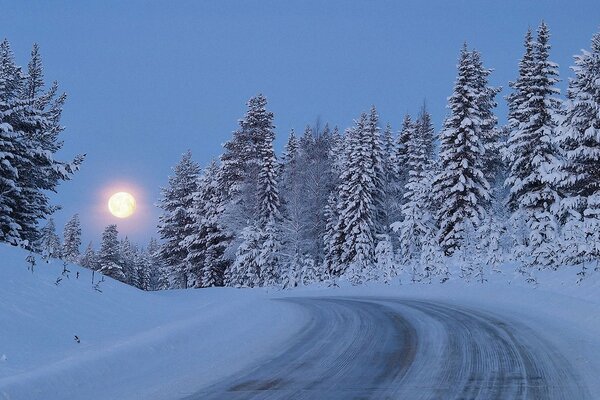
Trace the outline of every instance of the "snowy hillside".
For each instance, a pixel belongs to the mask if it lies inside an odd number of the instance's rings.
[[[63,263],[58,261],[46,263],[38,259],[33,273],[27,270],[27,252],[5,245],[0,246],[0,399],[141,399],[164,398],[165,392],[176,398],[192,391],[205,383],[243,367],[259,355],[277,348],[280,339],[292,334],[300,327],[302,319],[278,302],[267,302],[263,291],[240,291],[233,289],[222,289],[193,291],[144,292],[108,278],[99,285],[102,293],[91,288],[91,271],[69,264],[69,277],[62,277]],[[63,278],[59,284],[54,284],[59,277]],[[76,343],[75,334],[81,339]]]
[[[33,273],[27,269],[26,252],[9,246],[0,246],[0,399],[177,399],[192,395],[213,382],[281,354],[284,342],[298,334],[311,320],[306,310],[294,304],[275,300],[287,297],[369,297],[425,300],[474,308],[519,321],[543,336],[565,356],[592,393],[600,393],[597,375],[600,363],[600,273],[593,273],[579,285],[575,285],[577,269],[564,268],[557,272],[540,273],[537,278],[539,285],[535,288],[513,278],[512,274],[495,274],[487,284],[466,283],[462,280],[452,280],[444,284],[365,285],[360,287],[322,288],[316,287],[284,291],[260,289],[237,289],[223,288],[143,292],[107,278],[99,286],[100,292],[92,288],[90,271],[69,264],[69,277],[62,276],[63,266],[60,261],[46,263],[38,259]]]

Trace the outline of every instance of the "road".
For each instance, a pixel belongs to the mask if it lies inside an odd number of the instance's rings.
[[[338,400],[361,399],[407,399],[411,400],[456,399],[585,399],[592,398],[565,356],[549,343],[541,332],[535,332],[519,321],[500,317],[488,312],[435,302],[385,298],[294,298],[285,300],[307,312],[309,322],[303,331],[288,342],[284,349],[260,361],[253,367],[190,396],[185,400],[298,399]]]

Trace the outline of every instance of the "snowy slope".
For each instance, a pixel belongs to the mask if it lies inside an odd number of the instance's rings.
[[[33,273],[27,270],[25,259],[29,253],[4,245],[0,246],[0,399],[144,399],[163,398],[168,393],[173,399],[195,391],[199,386],[244,367],[257,358],[274,350],[282,340],[294,333],[302,325],[302,316],[291,311],[279,302],[267,301],[268,291],[242,291],[229,289],[177,291],[146,293],[107,278],[100,286],[102,293],[91,289],[91,271],[70,265],[71,276],[54,285],[64,268],[61,261],[46,263],[38,260]],[[80,272],[79,280],[75,278],[76,271]],[[75,342],[75,334],[82,343]]]
[[[91,289],[91,272],[71,265],[71,276],[54,285],[63,270],[62,262],[38,262],[33,273],[27,270],[26,252],[7,246],[0,247],[0,399],[176,399],[192,395],[213,382],[280,354],[286,342],[303,329],[310,315],[290,302],[272,301],[284,297],[372,296],[437,301],[479,309],[522,322],[544,336],[577,370],[592,394],[600,395],[600,317],[600,272],[592,273],[581,285],[576,285],[576,268],[538,274],[539,287],[535,288],[514,279],[512,273],[496,274],[484,285],[453,280],[445,284],[344,287],[338,288],[307,288],[289,291],[210,289],[146,293],[108,279],[99,285],[103,293]],[[74,334],[81,338],[81,344],[74,341]],[[80,271],[80,279],[75,279],[76,271]]]

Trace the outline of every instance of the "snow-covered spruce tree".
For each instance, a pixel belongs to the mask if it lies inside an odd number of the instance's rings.
[[[435,132],[433,124],[431,120],[431,116],[427,108],[426,102],[424,101],[419,112],[419,114],[415,123],[415,127],[421,139],[424,143],[425,149],[425,156],[429,163],[433,163],[435,153],[434,136]]]
[[[243,229],[240,235],[241,239],[241,243],[236,252],[235,257],[231,265],[225,272],[224,280],[226,286],[237,287],[252,287],[260,285],[260,267],[259,262],[262,243],[262,237],[258,223],[254,224]]]
[[[526,220],[527,231],[522,244],[527,250],[524,264],[535,267],[556,267],[557,261],[555,242],[557,235],[557,224],[555,216],[555,208],[560,199],[555,187],[555,170],[558,163],[558,152],[556,143],[557,114],[560,108],[560,103],[555,97],[559,90],[554,86],[558,80],[557,66],[549,60],[549,32],[546,24],[542,23],[538,29],[537,42],[533,43],[529,33],[526,38],[526,52],[520,64],[520,77],[512,85],[514,92],[509,99],[510,120],[508,124],[511,128],[508,139],[506,153],[508,160],[509,172],[505,183],[509,190],[508,204],[513,220]]]
[[[61,258],[61,245],[59,237],[56,233],[56,229],[55,224],[53,218],[48,218],[46,225],[41,229],[40,234],[39,241],[37,247],[41,253],[44,258],[52,258],[57,259]]]
[[[139,284],[138,288],[147,291],[152,290],[152,267],[150,263],[150,258],[148,253],[146,249],[142,248],[136,252],[134,262],[134,266]]]
[[[474,66],[472,54],[465,45],[460,54],[457,77],[452,95],[449,99],[450,116],[446,119],[440,137],[439,173],[435,177],[433,184],[433,198],[440,206],[436,216],[438,227],[438,240],[445,254],[449,257],[464,244],[464,234],[467,229],[476,229],[483,220],[485,213],[485,206],[489,201],[490,197],[489,193],[490,187],[482,170],[485,152],[483,141],[481,97],[488,95],[487,91],[482,93],[478,89],[478,69]]]
[[[213,160],[199,178],[197,191],[194,195],[192,210],[192,218],[193,222],[188,236],[184,242],[188,249],[187,262],[191,269],[191,279],[193,287],[210,287],[223,285],[224,272],[230,262],[224,256],[225,248],[228,242],[228,238],[220,221],[222,209],[221,193],[218,182],[219,165]]]
[[[54,157],[62,146],[59,136],[63,129],[60,123],[62,108],[66,99],[65,94],[57,96],[58,88],[56,83],[45,91],[42,64],[38,46],[34,45],[26,75],[14,64],[14,58],[8,41],[4,40],[0,45],[0,146],[1,168],[0,189],[3,198],[0,202],[0,206],[5,212],[0,220],[0,239],[31,248],[39,239],[38,222],[52,214],[56,208],[50,204],[47,193],[55,190],[60,182],[71,178],[83,160],[83,156],[78,156],[71,162],[58,161]]]
[[[403,203],[402,199],[404,195],[404,188],[408,180],[408,171],[406,167],[408,159],[408,142],[411,135],[411,131],[415,129],[415,126],[410,115],[406,114],[403,120],[402,126],[396,141],[396,152],[397,150],[396,159],[398,183],[400,190],[398,198],[400,201],[400,210]],[[400,214],[402,216],[401,211]]]
[[[118,238],[118,233],[117,226],[113,224],[106,226],[102,236],[101,248],[97,256],[98,268],[99,272],[114,279],[116,279],[125,282],[126,278],[121,264],[120,253],[120,244]]]
[[[22,138],[18,130],[13,128],[11,122],[18,120],[17,110],[19,109],[20,103],[18,98],[19,88],[22,84],[22,75],[19,67],[15,66],[13,54],[7,39],[0,43],[0,195],[0,240],[13,244],[20,244],[23,229],[16,213],[17,203],[22,196],[19,182],[19,173],[18,166],[24,162]]]
[[[185,261],[187,256],[187,248],[183,242],[189,234],[192,223],[192,213],[193,197],[197,189],[197,183],[200,167],[192,158],[191,152],[187,151],[182,157],[178,164],[173,168],[173,175],[168,178],[168,186],[162,189],[161,193],[162,197],[158,206],[164,211],[159,218],[158,232],[163,242],[161,249],[161,256],[171,276],[170,280],[176,288],[188,288],[189,266]]]
[[[260,156],[260,170],[258,178],[258,221],[262,237],[262,243],[260,251],[259,270],[260,286],[274,286],[279,282],[280,274],[279,266],[281,243],[281,232],[280,228],[281,214],[281,207],[278,186],[278,162],[273,148],[274,134],[272,130],[258,149]]]
[[[339,253],[339,263],[331,266],[330,273],[334,276],[346,275],[353,284],[361,283],[367,269],[375,266],[376,226],[376,213],[374,209],[374,199],[380,195],[377,178],[373,176],[375,169],[374,162],[377,158],[373,156],[373,130],[368,128],[370,118],[364,112],[352,128],[347,131],[347,142],[345,146],[344,166],[339,179],[337,208],[338,220],[334,229],[331,248]]]
[[[388,180],[388,176],[392,176],[392,171],[385,168],[391,165],[387,155],[384,151],[379,124],[379,116],[375,107],[373,105],[370,110],[367,122],[365,126],[365,139],[369,141],[369,146],[368,151],[371,157],[371,165],[372,171],[371,175],[372,187],[372,206],[374,214],[374,235],[387,235],[390,231],[389,227],[390,223],[389,217],[387,213],[388,196],[386,184]]]
[[[305,226],[307,207],[300,163],[300,143],[293,130],[290,133],[282,158],[281,195],[283,220],[281,225],[283,245],[282,254],[282,287],[287,288],[296,286],[299,281],[298,276],[299,272],[301,255],[306,247],[303,238]]]
[[[325,209],[329,195],[334,190],[336,178],[333,171],[333,165],[335,157],[331,149],[340,138],[336,131],[330,132],[328,124],[322,129],[318,121],[310,130],[310,141],[306,134],[301,141],[298,161],[300,173],[300,190],[304,192],[305,208],[305,213],[302,223],[303,252],[315,260],[315,264],[321,266],[324,258],[323,241],[326,226]]]
[[[81,237],[81,226],[78,214],[74,214],[70,220],[65,225],[63,233],[62,259],[71,263],[77,263],[80,255]]]
[[[385,283],[389,283],[398,275],[397,264],[392,241],[389,235],[382,234],[378,238],[378,242],[375,248],[375,257],[377,268],[372,268],[369,272],[369,280],[379,280]]]
[[[90,242],[83,253],[80,257],[78,261],[79,265],[92,270],[96,270],[99,269],[97,255],[95,251],[91,242]]]
[[[385,202],[383,206],[384,210],[384,215],[387,215],[388,225],[388,229],[390,224],[401,219],[401,198],[403,193],[403,189],[400,185],[399,173],[400,169],[397,160],[398,153],[396,144],[391,125],[387,124],[382,137],[382,162],[384,173]],[[393,237],[392,242],[395,242]],[[390,236],[392,235],[391,231]]]
[[[239,122],[239,128],[233,134],[233,138],[224,145],[224,152],[221,156],[221,169],[219,175],[219,184],[223,192],[224,208],[223,220],[232,239],[227,252],[230,257],[232,257],[240,243],[239,235],[243,228],[256,219],[258,208],[258,181],[261,168],[261,148],[265,147],[265,142],[274,137],[273,113],[266,109],[267,99],[260,94],[247,101],[248,110],[244,116]]]
[[[399,251],[403,264],[412,269],[419,269],[423,240],[433,230],[429,207],[429,195],[431,184],[429,173],[430,161],[427,154],[428,148],[428,138],[422,130],[412,124],[405,126],[407,138],[406,146],[407,152],[406,162],[404,167],[408,172],[408,179],[404,189],[404,200],[402,208],[403,218],[392,225],[393,229],[398,233],[400,246]],[[418,273],[413,273],[413,280],[417,279]]]
[[[169,276],[167,268],[165,268],[160,252],[160,246],[157,240],[152,237],[149,241],[148,245],[146,249],[150,271],[150,290],[164,290],[169,288]]]
[[[225,284],[229,286],[244,286],[271,285],[279,280],[279,251],[269,251],[279,248],[281,239],[279,226],[281,219],[278,180],[279,167],[273,147],[274,137],[273,114],[265,110],[266,99],[260,95],[249,100],[249,111],[240,123],[241,131],[248,132],[250,147],[246,147],[251,154],[245,156],[244,177],[240,191],[233,193],[229,204],[235,206],[228,210],[228,219],[229,229],[240,224],[239,216],[231,216],[231,211],[236,209],[244,216],[247,226],[242,231],[242,240],[236,252],[235,260],[225,275]],[[234,141],[243,137],[234,135]],[[231,160],[228,156],[223,162]]]
[[[557,140],[564,155],[564,160],[560,169],[558,185],[564,195],[561,204],[564,225],[563,232],[562,260],[566,263],[582,263],[585,269],[585,262],[600,259],[600,32],[592,37],[591,50],[575,56],[575,64],[572,68],[576,76],[569,81],[565,117],[558,131]]]
[[[137,246],[131,242],[127,236],[119,242],[119,264],[121,265],[124,276],[123,282],[135,287],[140,287],[140,282],[135,263],[136,261],[138,250]]]

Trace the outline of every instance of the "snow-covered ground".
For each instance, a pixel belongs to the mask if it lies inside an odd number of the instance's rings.
[[[324,288],[307,288],[288,291],[266,290],[238,290],[226,288],[146,293],[106,278],[99,286],[102,292],[92,289],[90,271],[69,265],[69,277],[62,276],[63,266],[59,261],[44,262],[38,259],[33,273],[27,269],[27,252],[0,244],[0,399],[173,399],[185,397],[214,382],[278,353],[288,338],[300,332],[310,316],[292,303],[272,300],[280,297],[370,296],[424,299],[481,309],[522,322],[541,334],[565,355],[584,380],[591,394],[600,396],[600,309],[600,272],[593,272],[580,284],[575,284],[577,269],[565,268],[557,272],[542,272],[537,275],[539,285],[535,288],[526,284],[509,272],[492,276],[486,284],[468,283],[458,280],[440,284],[369,285],[358,287]]]

